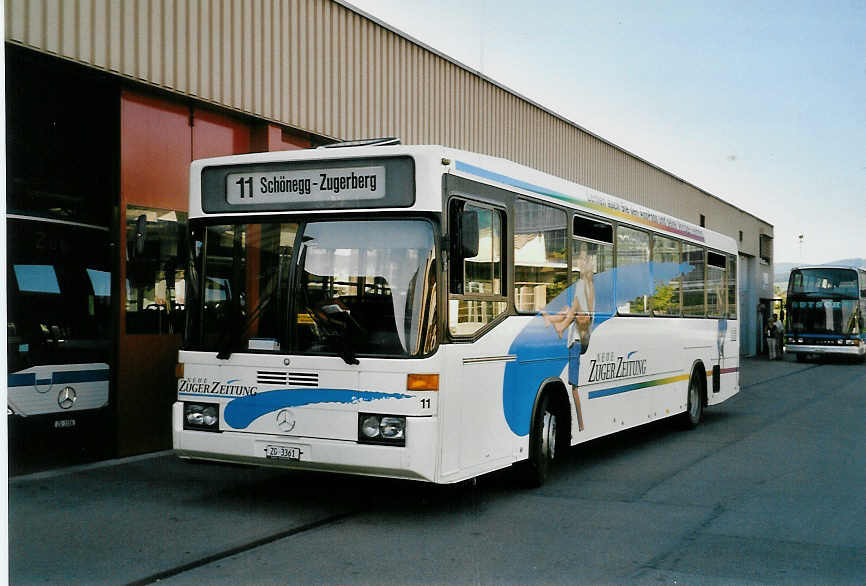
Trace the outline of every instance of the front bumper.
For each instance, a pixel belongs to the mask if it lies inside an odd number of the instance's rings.
[[[406,443],[404,447],[363,444],[354,441],[231,431],[218,432],[183,430],[183,403],[177,401],[173,406],[173,448],[178,457],[292,469],[346,473],[436,482],[436,431],[439,423],[436,417],[408,417]],[[302,448],[303,455],[301,461],[268,458],[264,455],[265,447],[270,445],[298,446]]]
[[[850,345],[822,345],[790,344],[790,343],[785,346],[785,352],[795,354],[799,353],[806,354],[829,354],[855,356],[862,356],[866,355],[866,345],[860,344],[856,346]]]

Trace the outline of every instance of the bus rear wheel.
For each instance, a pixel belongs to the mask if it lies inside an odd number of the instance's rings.
[[[693,371],[689,381],[687,396],[687,409],[680,417],[679,422],[684,429],[692,429],[696,428],[702,419],[703,411],[703,388],[701,382],[701,374],[700,369],[696,368]]]
[[[561,423],[558,412],[548,392],[541,399],[535,414],[530,431],[529,459],[522,463],[521,474],[522,479],[529,487],[539,487],[544,484],[549,476],[559,446],[557,440],[561,434],[558,431],[558,427]]]

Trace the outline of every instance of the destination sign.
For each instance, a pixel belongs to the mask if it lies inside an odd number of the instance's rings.
[[[227,173],[225,181],[226,193],[226,203],[233,205],[250,205],[282,203],[352,201],[375,200],[384,199],[386,191],[386,166],[367,166],[369,167],[330,168],[257,172]]]

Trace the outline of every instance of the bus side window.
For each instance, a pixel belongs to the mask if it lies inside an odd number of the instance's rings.
[[[659,316],[679,316],[681,312],[682,273],[680,271],[680,243],[676,240],[654,235],[652,256],[653,264],[653,294],[650,300],[653,314]]]
[[[619,314],[636,315],[648,315],[650,309],[649,294],[652,290],[652,277],[650,273],[650,239],[647,233],[619,225],[616,230],[617,246],[617,263],[616,296],[617,310]]]
[[[516,199],[514,207],[514,235],[515,304],[518,311],[534,313],[543,310],[549,303],[566,289],[568,277],[566,237],[567,220],[565,212],[554,207],[524,200]]]
[[[705,264],[705,252],[702,247],[683,243],[681,262],[689,265],[690,271],[684,274],[683,287],[683,316],[698,316],[703,317],[705,313],[705,286],[704,282]]]
[[[732,255],[728,257],[728,269],[727,273],[728,281],[728,297],[727,302],[729,319],[736,319],[737,315],[738,292],[737,287],[737,257]]]
[[[727,310],[725,303],[726,293],[725,279],[726,259],[724,255],[708,251],[706,273],[707,271],[707,315],[714,317],[725,317]]]
[[[591,218],[575,215],[572,220],[572,262],[570,284],[583,280],[592,282],[592,293],[587,312],[599,315],[610,316],[615,312],[614,285],[613,224]],[[575,289],[575,297],[579,298],[584,295],[585,286],[579,285]]]
[[[449,332],[455,336],[465,336],[474,334],[507,310],[507,305],[504,294],[503,247],[504,213],[500,210],[454,198],[450,204],[449,219],[449,230],[452,241],[450,267],[450,294],[457,297],[449,300]],[[458,235],[462,227],[461,220],[468,213],[477,216],[477,247],[466,246]],[[477,252],[473,257],[466,257],[471,252]]]

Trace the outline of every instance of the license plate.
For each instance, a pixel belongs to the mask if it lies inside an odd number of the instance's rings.
[[[76,426],[76,419],[65,419],[61,420],[54,420],[54,428],[59,429],[67,428],[71,428]]]
[[[265,445],[265,457],[273,459],[283,459],[287,460],[300,461],[305,453],[305,449],[300,446],[274,445]]]

